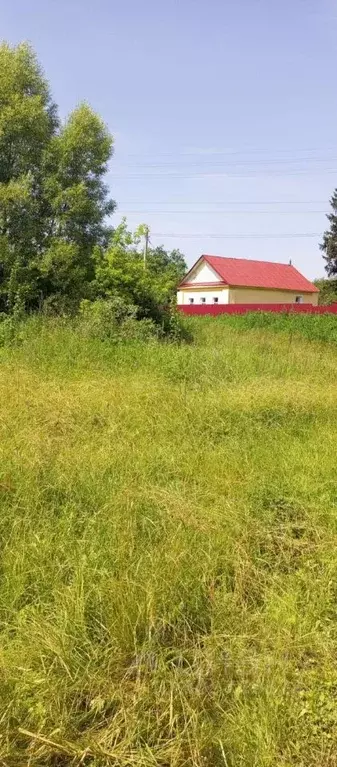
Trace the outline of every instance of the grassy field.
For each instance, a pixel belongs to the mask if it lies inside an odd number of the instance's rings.
[[[337,346],[303,337],[301,327],[263,327],[264,319],[230,318],[230,322],[205,318],[189,323],[195,335],[194,344],[134,343],[116,345],[84,337],[68,324],[31,321],[22,332],[20,344],[0,348],[0,764],[9,767],[108,767],[334,767],[337,763]],[[319,320],[322,339],[330,318],[307,317],[302,322]]]

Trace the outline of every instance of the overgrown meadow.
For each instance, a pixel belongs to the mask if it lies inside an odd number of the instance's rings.
[[[335,767],[337,763],[337,554],[337,489],[336,466],[337,424],[337,373],[336,318],[327,316],[197,318],[186,323],[183,341],[130,332],[106,338],[84,322],[35,318],[3,331],[0,353],[0,544],[0,763],[9,767],[89,767]]]

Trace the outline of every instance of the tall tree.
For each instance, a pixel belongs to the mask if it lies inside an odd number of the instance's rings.
[[[41,188],[43,183],[42,168],[45,149],[55,133],[58,126],[55,107],[51,100],[49,90],[33,51],[24,44],[12,49],[5,42],[0,47],[0,259],[2,265],[2,279],[1,294],[11,307],[20,293],[22,299],[31,297],[36,275],[33,260],[38,251],[42,246],[45,235],[45,227],[42,212]]]
[[[332,210],[327,216],[330,225],[329,229],[325,231],[322,242],[320,245],[320,249],[324,252],[325,268],[329,276],[337,275],[337,189],[335,189],[331,198],[330,203]]]
[[[93,252],[96,246],[105,245],[111,232],[106,225],[106,218],[114,209],[115,203],[108,198],[108,190],[104,182],[108,162],[112,154],[112,138],[100,118],[85,104],[76,108],[64,125],[60,125],[48,86],[34,53],[26,43],[13,48],[3,43],[0,48],[0,294],[4,305],[11,309],[17,301],[33,305],[49,296],[81,298],[94,274]]]
[[[41,265],[41,279],[39,283],[42,294],[47,295],[54,289],[57,297],[64,296],[70,298],[82,297],[87,294],[88,285],[94,276],[94,266],[93,253],[96,246],[106,247],[113,230],[106,223],[106,219],[115,210],[115,202],[108,198],[108,189],[104,182],[108,162],[112,152],[112,139],[101,119],[84,103],[76,109],[52,141],[45,157],[45,172],[44,194],[49,206],[49,234]]]

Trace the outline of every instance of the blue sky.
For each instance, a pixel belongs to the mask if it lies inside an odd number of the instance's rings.
[[[324,227],[329,197],[337,182],[337,105],[335,79],[337,60],[337,0],[210,0],[206,3],[199,0],[142,0],[11,0],[10,4],[3,1],[0,14],[1,37],[13,43],[28,39],[33,45],[44,68],[63,118],[83,99],[99,111],[115,137],[115,150],[108,181],[119,208],[113,219],[116,224],[124,214],[132,227],[143,221],[150,225],[152,243],[181,248],[190,264],[202,253],[285,261],[290,260],[310,278],[325,272],[318,244]]]

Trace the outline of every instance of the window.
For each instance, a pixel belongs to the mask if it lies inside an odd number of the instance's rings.
[[[215,304],[219,302],[219,298],[216,296],[214,296],[213,299],[213,303]]]
[[[295,303],[302,303],[303,301],[303,296],[299,295],[295,297]]]
[[[189,300],[189,304],[194,304],[194,299],[195,298],[191,297],[187,300]]]
[[[200,303],[204,303],[202,304],[206,303],[206,298],[205,297],[201,297],[200,301],[202,302]]]

